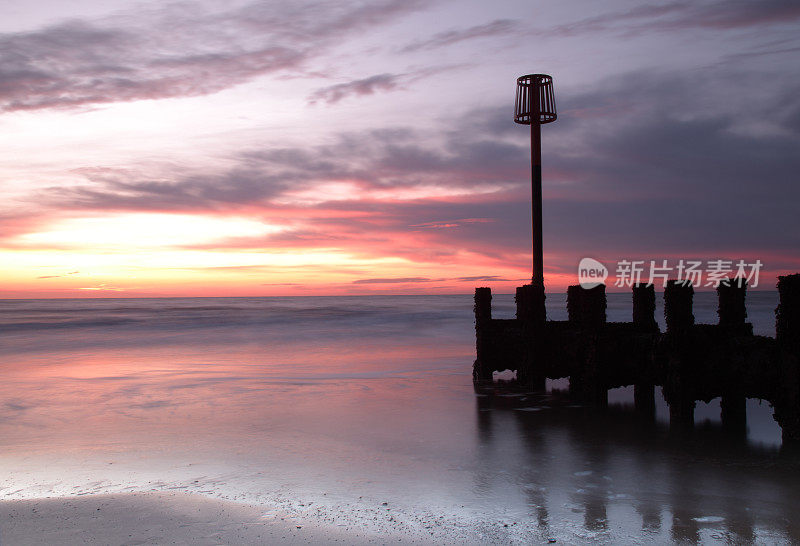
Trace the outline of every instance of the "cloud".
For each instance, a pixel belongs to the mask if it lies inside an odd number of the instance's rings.
[[[763,0],[755,2],[741,0],[734,2],[725,0],[705,4],[690,2],[681,3],[685,9],[684,13],[673,23],[674,27],[680,28],[699,27],[704,28],[729,29],[776,24],[785,24],[800,19],[800,5],[792,0]]]
[[[422,283],[433,282],[437,280],[424,277],[397,277],[395,278],[376,278],[358,279],[351,282],[354,284],[383,284],[406,283]]]
[[[212,174],[191,173],[190,168],[176,167],[176,171],[151,177],[144,172],[136,172],[129,169],[105,169],[101,172],[87,170],[83,174],[88,184],[73,187],[52,187],[44,191],[45,200],[51,203],[66,202],[71,207],[88,209],[156,211],[217,210],[232,206],[256,203],[277,195],[291,183],[293,178],[290,173],[270,172],[256,168],[244,158],[239,165],[228,171]]]
[[[266,206],[287,208],[339,201],[346,207],[357,201],[374,208],[384,201],[420,200],[432,195],[484,195],[523,183],[527,172],[526,164],[517,160],[525,154],[525,147],[496,141],[445,135],[444,148],[425,144],[425,140],[441,140],[442,135],[409,130],[374,130],[356,133],[343,133],[331,144],[300,148],[278,147],[241,153],[237,158],[238,165],[230,170],[216,173],[186,173],[189,167],[180,165],[164,167],[169,171],[154,175],[128,170],[87,170],[80,172],[88,183],[70,187],[55,187],[44,190],[41,199],[55,206],[107,210],[224,210],[245,206]],[[344,189],[352,193],[350,197],[341,199]],[[322,184],[334,185],[334,189],[319,188]]]
[[[643,71],[617,76],[587,89],[566,89],[560,97],[560,118],[544,134],[545,253],[553,267],[590,252],[600,259],[653,252],[738,257],[741,252],[762,252],[774,256],[792,256],[800,245],[800,228],[794,206],[800,199],[798,146],[800,137],[800,79],[788,74],[779,93],[765,93],[752,86],[731,100],[729,80],[736,81],[742,74],[713,75],[717,86],[698,83],[692,73]],[[246,151],[231,159],[239,165],[226,171],[187,175],[179,164],[152,178],[135,171],[85,171],[85,185],[69,188],[51,188],[36,200],[62,210],[111,212],[125,210],[240,211],[285,228],[282,232],[258,237],[230,239],[191,248],[224,249],[329,249],[359,258],[396,256],[411,262],[447,264],[479,257],[487,269],[515,264],[522,270],[528,267],[530,236],[529,157],[527,133],[513,124],[507,108],[491,104],[441,130],[422,130],[405,127],[342,133],[326,144],[304,149],[279,145]],[[299,191],[316,199],[298,198]],[[433,186],[439,193],[423,193]]]
[[[410,227],[416,227],[426,229],[449,229],[461,227],[466,224],[481,223],[487,223],[495,220],[488,218],[466,218],[464,219],[459,219],[448,221],[436,221],[410,225]]]
[[[390,91],[398,88],[400,76],[392,74],[384,73],[365,78],[326,87],[317,90],[311,94],[308,100],[311,105],[321,101],[330,104],[336,103],[348,96],[354,95],[358,96],[371,95],[379,91]]]
[[[35,277],[38,279],[45,279],[58,278],[65,277],[78,274],[81,273],[78,271],[71,271],[73,272],[69,272],[62,275],[46,275]]]
[[[350,96],[363,96],[372,95],[381,91],[385,92],[402,88],[409,84],[450,71],[463,68],[463,64],[435,66],[399,74],[384,73],[321,88],[313,92],[308,99],[309,104],[315,104],[319,102],[334,104]]]
[[[461,42],[475,39],[515,33],[519,30],[520,26],[518,22],[507,19],[498,19],[488,23],[474,26],[464,29],[452,30],[435,34],[434,36],[428,39],[415,42],[404,47],[401,51],[406,53],[422,50],[428,50],[446,46]]]
[[[129,290],[130,288],[127,289],[118,287],[106,283],[102,283],[97,285],[89,287],[84,287],[78,288],[78,290],[89,291],[102,291],[119,292],[123,292]]]
[[[220,13],[211,13],[175,6],[137,14],[132,18],[115,17],[98,22],[72,21],[29,32],[0,34],[0,111],[31,110],[46,108],[63,108],[114,102],[202,95],[216,92],[266,74],[289,70],[299,74],[309,60],[322,54],[330,43],[368,26],[378,25],[420,8],[420,1],[384,0],[376,3],[349,3],[345,5],[323,2],[300,4],[292,3],[255,3]]]
[[[11,211],[0,211],[0,241],[11,239],[30,232],[36,228],[45,218],[41,210],[32,202],[28,207],[26,202],[26,206],[20,207],[16,207]]]
[[[711,78],[717,85],[698,84],[692,74],[643,71],[616,77],[589,90],[574,90],[562,96],[562,116],[545,134],[545,251],[576,255],[597,249],[618,256],[625,253],[700,253],[704,255],[754,253],[791,256],[800,245],[800,224],[793,210],[800,197],[795,174],[800,171],[800,157],[795,152],[800,144],[800,96],[797,78],[787,77],[777,94],[749,88],[731,100],[728,82],[745,78],[743,73],[716,74]],[[501,170],[514,166],[507,179],[520,182],[506,191],[464,200],[368,203],[354,201],[337,204],[342,209],[380,212],[383,224],[376,227],[373,219],[340,221],[350,226],[368,225],[371,236],[406,233],[409,227],[425,235],[416,241],[428,249],[468,249],[499,260],[511,260],[514,253],[524,257],[529,243],[528,151],[509,142],[517,138],[506,108],[488,107],[485,116],[468,116],[478,125],[501,128],[505,124],[509,131],[493,131],[498,141],[486,142],[483,131],[458,126],[457,133],[474,135],[472,139],[450,140],[444,150],[398,142],[390,146],[393,154],[375,165],[394,173],[404,166],[416,178],[428,173],[468,185],[471,179],[466,170],[476,169],[476,179],[502,180]],[[449,218],[489,218],[495,221],[470,226]],[[342,233],[342,225],[326,230]]]
[[[800,133],[792,124],[792,118],[775,115],[788,107],[786,96],[747,89],[731,99],[726,80],[746,77],[735,73],[713,78],[717,87],[698,87],[691,74],[639,72],[596,86],[595,90],[563,97],[560,133],[554,139],[563,141],[545,160],[545,226],[560,248],[616,248],[619,253],[628,251],[645,252],[657,249],[662,252],[729,252],[738,249],[790,252],[800,244],[800,225],[789,204],[800,200],[800,188],[793,182],[800,167],[800,157],[790,151],[800,145]],[[601,106],[591,117],[577,116],[572,112],[584,112],[593,104]],[[799,82],[787,80],[782,89],[796,89]],[[751,104],[750,109],[740,108],[740,104]]]
[[[471,276],[451,278],[441,278],[433,279],[425,277],[403,277],[381,278],[373,278],[359,279],[352,281],[352,284],[385,284],[408,283],[422,283],[450,281],[465,282],[476,282],[480,281],[491,282],[502,282],[518,280],[526,281],[528,279],[510,279],[495,275],[484,275],[480,276]]]
[[[551,36],[571,36],[587,33],[621,31],[630,36],[646,32],[682,30],[694,28],[718,30],[727,30],[751,27],[762,27],[777,24],[786,24],[800,19],[800,6],[794,0],[765,0],[756,2],[743,0],[737,1],[720,0],[712,2],[674,2],[656,5],[638,5],[628,10],[608,13],[545,29],[540,29],[536,34]]]
[[[505,278],[495,275],[485,275],[481,276],[474,276],[460,277],[455,280],[462,282],[476,282],[480,281],[487,282],[496,282],[513,281],[519,279],[511,279]],[[526,281],[528,280],[524,279]]]

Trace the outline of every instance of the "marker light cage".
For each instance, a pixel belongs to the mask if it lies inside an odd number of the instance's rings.
[[[530,125],[532,120],[531,106],[533,102],[534,110],[533,116],[536,115],[536,102],[538,98],[538,107],[539,123],[549,123],[555,121],[557,117],[553,86],[553,80],[551,76],[544,74],[529,74],[517,78],[517,85],[514,121],[519,124]]]

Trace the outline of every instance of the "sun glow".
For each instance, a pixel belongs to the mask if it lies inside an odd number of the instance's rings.
[[[126,249],[188,246],[212,243],[231,238],[266,236],[282,231],[284,227],[271,225],[248,218],[222,217],[180,214],[136,213],[116,215],[65,219],[48,225],[41,230],[20,235],[16,241],[26,247],[42,246],[60,248],[75,248],[98,247]]]

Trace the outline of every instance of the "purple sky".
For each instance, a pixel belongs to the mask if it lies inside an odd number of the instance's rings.
[[[469,292],[476,283],[508,290],[529,276],[530,222],[528,132],[512,122],[515,77],[532,71],[553,74],[560,119],[543,128],[545,265],[548,287],[575,283],[578,260],[589,255],[610,265],[621,259],[761,259],[769,288],[776,273],[800,270],[800,152],[800,3],[795,1],[633,2],[432,1],[326,2],[114,2],[5,1],[0,35],[0,297],[87,295],[83,290],[141,295],[411,292]]]

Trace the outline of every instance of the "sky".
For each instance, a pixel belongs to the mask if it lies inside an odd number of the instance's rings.
[[[800,4],[794,0],[630,1],[441,0],[164,2],[108,0],[0,0],[0,298],[400,294],[470,293],[476,285],[507,293],[530,280],[530,153],[528,128],[512,122],[516,77],[533,72],[553,75],[559,119],[542,127],[545,284],[558,292],[577,282],[578,261],[587,256],[613,270],[621,260],[762,262],[759,288],[774,288],[777,275],[800,270],[800,69]]]

